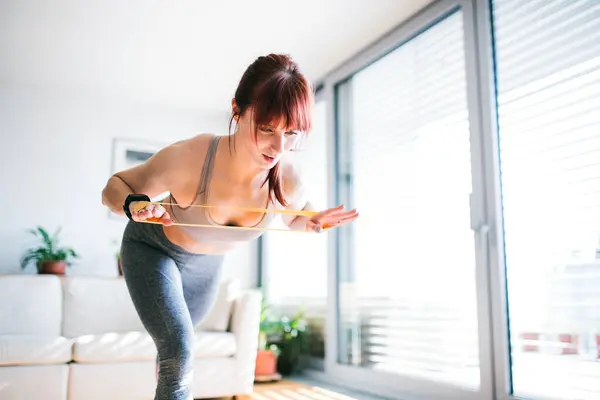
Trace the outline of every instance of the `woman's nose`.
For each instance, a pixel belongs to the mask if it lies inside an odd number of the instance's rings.
[[[273,135],[273,142],[270,144],[273,146],[273,150],[277,152],[277,154],[283,153],[285,148],[285,134],[275,134],[277,135]]]

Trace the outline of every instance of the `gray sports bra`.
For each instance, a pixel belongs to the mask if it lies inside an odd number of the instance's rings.
[[[239,229],[221,229],[222,225],[217,224],[210,216],[210,208],[204,207],[196,207],[190,206],[182,207],[178,205],[168,205],[166,208],[174,222],[186,224],[195,224],[216,226],[215,228],[207,227],[195,227],[183,225],[179,227],[185,231],[188,236],[199,242],[241,242],[250,241],[261,236],[265,232],[260,230],[237,228]],[[207,152],[202,171],[198,191],[192,204],[199,204],[206,205],[209,192],[209,184],[212,174],[217,147],[221,136],[214,136]],[[250,228],[258,227],[263,228],[268,226],[278,214],[274,213],[265,213],[260,221]],[[165,202],[177,204],[176,200],[171,194]],[[272,209],[274,206],[271,202],[267,208]]]

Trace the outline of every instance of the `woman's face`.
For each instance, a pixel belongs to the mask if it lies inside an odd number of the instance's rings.
[[[296,147],[302,135],[302,132],[284,126],[275,122],[269,124],[256,126],[253,119],[252,110],[250,109],[237,119],[238,136],[241,143],[259,167],[269,169],[276,165],[285,153]],[[256,128],[256,142],[253,136]]]

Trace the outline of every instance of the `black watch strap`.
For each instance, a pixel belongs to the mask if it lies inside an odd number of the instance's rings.
[[[132,217],[129,207],[132,202],[137,201],[145,201],[150,202],[151,200],[147,195],[141,194],[129,194],[126,198],[123,207],[123,209],[127,217],[131,220],[133,220]]]

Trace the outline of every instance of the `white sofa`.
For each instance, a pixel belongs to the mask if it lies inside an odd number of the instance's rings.
[[[155,361],[156,351],[153,343],[138,318],[122,278],[64,277],[49,275],[0,275],[0,399],[5,400],[149,400],[153,399],[156,379]],[[253,290],[241,290],[237,281],[224,281],[210,314],[196,327],[195,374],[192,391],[194,398],[224,397],[252,393],[261,303],[260,292]]]

